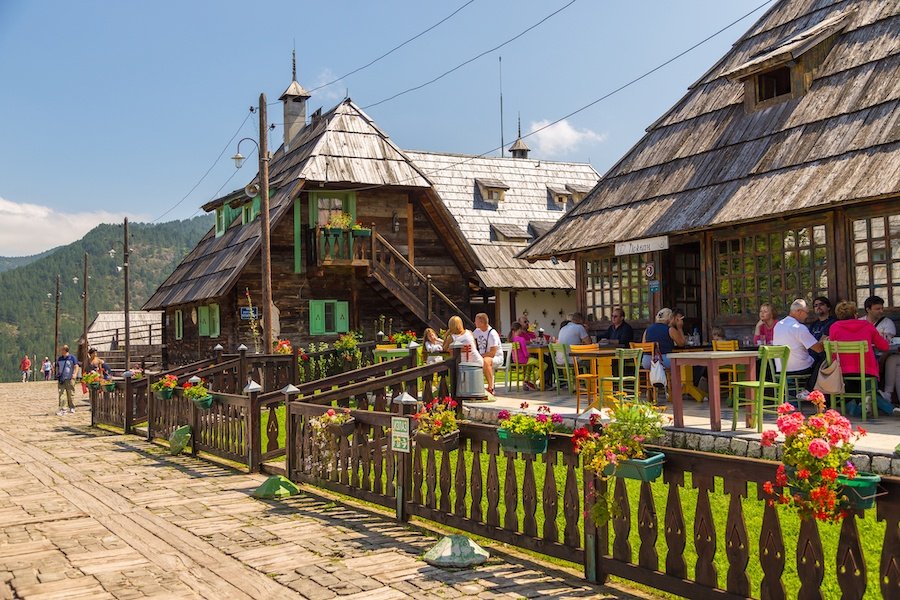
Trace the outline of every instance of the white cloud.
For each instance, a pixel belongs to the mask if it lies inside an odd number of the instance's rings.
[[[585,144],[604,142],[607,136],[605,133],[598,133],[589,129],[577,130],[566,119],[546,128],[550,121],[544,120],[530,123],[530,132],[534,132],[542,128],[546,127],[531,136],[525,141],[535,140],[536,150],[540,156],[548,158],[569,154]]]
[[[319,71],[319,73],[312,88],[318,88],[321,86],[326,86],[316,90],[313,94],[320,101],[325,101],[343,99],[346,91],[344,85],[343,80],[335,80],[337,76],[330,68],[325,67]]]
[[[4,215],[0,230],[0,256],[23,256],[35,254],[60,245],[64,245],[78,240],[86,233],[100,223],[120,223],[126,214],[102,211],[86,212],[59,212],[49,207],[34,204],[18,203],[0,197],[0,214]]]

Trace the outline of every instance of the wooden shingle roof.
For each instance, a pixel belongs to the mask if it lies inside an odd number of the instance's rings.
[[[521,256],[533,259],[564,255],[625,240],[695,230],[817,209],[827,205],[895,196],[900,192],[900,3],[895,0],[782,0],[766,13],[684,97],[649,128],[647,133],[604,177],[598,186],[547,234],[534,242]],[[744,84],[731,78],[754,68],[756,58],[771,59],[788,48],[796,51],[809,36],[838,26],[841,30],[806,94],[748,114],[744,109]]]
[[[575,289],[575,277],[574,262],[560,263],[554,265],[549,262],[534,264],[515,257],[527,244],[507,242],[473,243],[473,247],[485,269],[476,272],[483,287],[493,289],[531,290],[540,289]]]

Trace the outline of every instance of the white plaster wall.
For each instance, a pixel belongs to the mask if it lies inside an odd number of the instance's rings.
[[[499,299],[501,303],[501,321],[499,328],[496,323],[492,324],[504,336],[508,335],[510,326],[513,320],[527,311],[529,320],[544,328],[546,334],[555,336],[558,332],[562,320],[567,319],[576,309],[575,293],[572,289],[568,294],[562,290],[552,291],[519,291],[516,296],[516,309],[519,315],[510,315],[510,308],[509,291],[499,291]],[[555,326],[550,324],[555,321]],[[543,311],[547,311],[544,317]]]

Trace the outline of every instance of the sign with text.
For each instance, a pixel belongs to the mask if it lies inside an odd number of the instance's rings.
[[[650,280],[649,283],[649,289],[650,293],[658,293],[660,290],[660,281],[658,280]]]
[[[408,417],[391,417],[391,450],[399,452],[410,453],[410,421]]]
[[[259,307],[252,307],[252,315],[251,312],[251,307],[240,307],[240,319],[246,321],[252,318],[259,319]]]
[[[615,248],[615,256],[636,254],[655,251],[664,250],[668,249],[669,243],[667,236],[658,236],[658,237],[642,239],[616,243]]]

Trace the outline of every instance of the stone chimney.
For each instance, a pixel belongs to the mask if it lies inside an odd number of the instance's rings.
[[[519,117],[518,128],[518,135],[517,139],[509,149],[510,154],[514,158],[518,158],[527,159],[530,149],[521,138],[521,121]]]
[[[292,64],[292,82],[284,92],[279,99],[284,103],[283,129],[284,133],[284,153],[288,153],[292,148],[291,143],[305,126],[306,118],[306,104],[311,95],[296,80],[296,58],[294,53]]]

